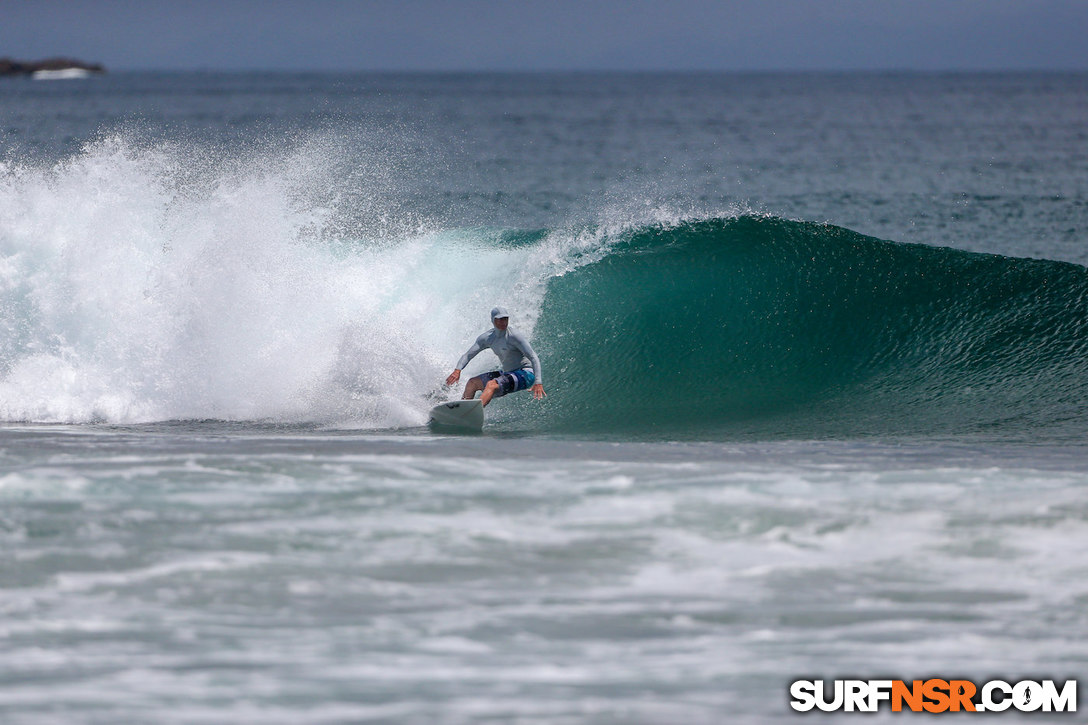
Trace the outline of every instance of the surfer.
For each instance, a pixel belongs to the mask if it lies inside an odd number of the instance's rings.
[[[490,348],[499,358],[501,369],[476,376],[468,381],[461,399],[472,400],[476,393],[482,390],[481,401],[483,406],[487,405],[493,397],[500,397],[508,393],[531,388],[535,399],[541,399],[546,396],[540,378],[540,362],[535,352],[525,337],[509,327],[509,314],[504,307],[499,306],[491,310],[492,329],[481,334],[458,362],[455,369],[446,379],[446,386],[454,385],[460,378],[461,370],[482,350]]]

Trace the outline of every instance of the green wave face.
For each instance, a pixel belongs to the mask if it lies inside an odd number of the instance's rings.
[[[1085,421],[1088,272],[1079,266],[885,242],[835,227],[770,218],[744,217],[696,222],[670,228],[642,228],[616,243],[605,258],[550,281],[536,331],[551,393],[542,422],[548,429],[704,437],[743,435],[813,437],[867,434],[972,434],[1029,437],[1043,431],[1060,436],[1078,436]]]

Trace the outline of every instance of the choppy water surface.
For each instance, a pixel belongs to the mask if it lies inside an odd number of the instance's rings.
[[[721,722],[724,712],[758,721],[784,716],[784,683],[808,673],[934,672],[1076,674],[1083,666],[1088,473],[1081,452],[1008,449],[995,456],[970,447],[838,443],[706,444],[608,444],[486,436],[455,440],[425,436],[371,437],[181,425],[146,429],[5,428],[2,539],[9,558],[2,579],[4,689],[0,707],[9,721],[199,720],[472,722],[483,719],[618,722]]]

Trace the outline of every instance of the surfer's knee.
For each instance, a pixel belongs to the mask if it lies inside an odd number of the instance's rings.
[[[490,391],[493,395],[499,388],[499,383],[495,380],[491,380],[486,383],[485,390]]]

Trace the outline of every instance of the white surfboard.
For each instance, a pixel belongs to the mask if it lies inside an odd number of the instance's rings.
[[[435,425],[475,430],[481,430],[484,423],[484,410],[480,398],[471,400],[459,400],[442,403],[433,407],[430,413],[430,422]]]

